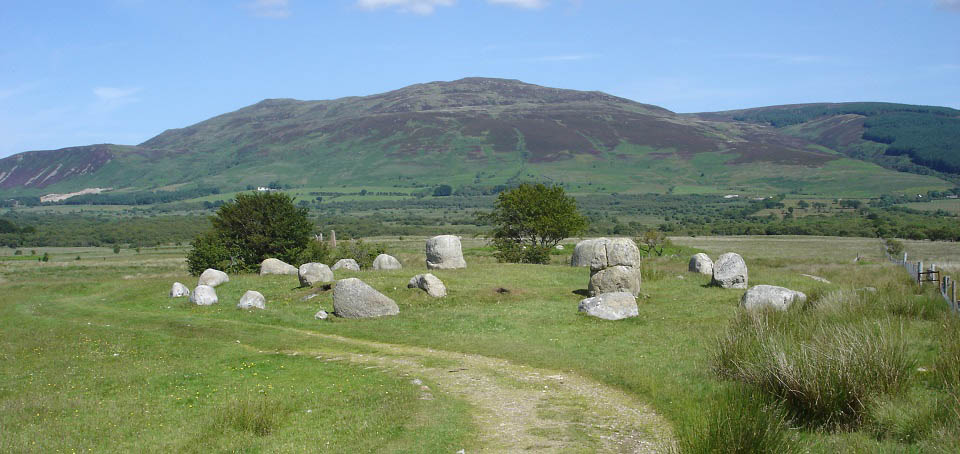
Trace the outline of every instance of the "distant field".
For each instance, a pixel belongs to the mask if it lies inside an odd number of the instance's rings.
[[[934,211],[943,210],[955,215],[960,215],[960,199],[943,199],[939,200],[935,200],[928,202],[916,202],[901,204],[897,205],[917,210],[926,211]]]

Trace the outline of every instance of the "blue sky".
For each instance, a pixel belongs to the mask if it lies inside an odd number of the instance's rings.
[[[181,127],[269,98],[326,99],[383,92],[416,83],[473,76],[502,77],[555,87],[602,91],[681,112],[707,111],[791,103],[827,101],[884,101],[960,107],[960,0],[704,1],[588,0],[94,0],[82,1],[0,0],[0,157],[23,151],[100,143],[137,144],[169,128]]]

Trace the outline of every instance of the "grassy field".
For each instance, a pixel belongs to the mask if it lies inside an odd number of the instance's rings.
[[[533,451],[564,452],[619,451],[606,444],[595,403],[572,393],[561,399],[529,400],[531,395],[547,391],[529,375],[583,377],[585,389],[607,390],[592,399],[621,394],[617,404],[654,410],[667,426],[652,422],[633,431],[650,439],[673,435],[687,451],[697,452],[690,441],[715,423],[739,386],[713,371],[719,340],[737,322],[739,291],[707,287],[708,277],[686,273],[687,259],[693,251],[741,253],[750,268],[750,283],[780,285],[806,292],[816,303],[836,292],[874,286],[885,300],[901,302],[894,313],[878,309],[861,322],[894,326],[913,364],[901,394],[874,396],[860,423],[841,429],[815,428],[794,421],[786,437],[789,445],[813,452],[870,452],[957,451],[957,433],[940,427],[939,407],[950,409],[950,394],[927,372],[939,370],[951,326],[945,304],[911,284],[901,268],[885,263],[878,239],[777,237],[676,238],[677,255],[647,259],[638,318],[609,323],[576,314],[587,285],[589,269],[565,267],[574,241],[548,266],[497,264],[481,240],[463,239],[469,269],[433,271],[448,287],[448,297],[436,301],[405,285],[410,276],[424,271],[423,238],[375,238],[404,263],[404,271],[340,273],[336,277],[359,277],[399,303],[400,315],[381,319],[315,321],[317,309],[332,310],[332,292],[298,287],[295,277],[238,275],[217,289],[221,303],[202,308],[165,296],[172,281],[196,282],[186,274],[182,248],[127,250],[116,256],[110,249],[43,249],[53,260],[0,260],[0,377],[0,452],[108,451],[379,452]],[[519,447],[496,449],[485,438],[490,428],[511,427],[509,405],[497,413],[484,410],[497,393],[516,397],[523,418],[545,422],[516,436],[534,441]],[[458,369],[502,370],[473,387],[495,391],[471,394],[468,385],[450,380]],[[237,311],[233,305],[247,289],[256,289],[268,298],[266,311]],[[413,357],[433,398],[424,400],[422,388],[411,385],[408,364]],[[358,358],[385,358],[392,367]],[[801,274],[821,276],[833,283],[820,283]],[[355,358],[350,361],[319,361],[315,358]]]

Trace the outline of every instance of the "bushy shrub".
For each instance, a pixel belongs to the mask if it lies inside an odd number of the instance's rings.
[[[304,248],[294,265],[313,262],[328,264],[333,253],[330,247],[326,242],[316,241],[309,241],[308,245]]]
[[[499,262],[544,264],[549,263],[552,247],[518,243],[508,239],[499,238],[491,241],[496,250],[493,255]]]
[[[236,261],[237,253],[226,245],[224,241],[214,232],[209,232],[195,238],[191,243],[192,248],[187,257],[188,271],[193,275],[198,275],[208,268],[214,268],[229,273],[239,271],[241,267],[238,266]]]
[[[386,251],[385,247],[381,244],[373,243],[367,243],[359,239],[356,240],[339,242],[336,251],[333,252],[332,262],[342,259],[352,259],[356,261],[361,268],[366,269],[370,268],[375,258]]]

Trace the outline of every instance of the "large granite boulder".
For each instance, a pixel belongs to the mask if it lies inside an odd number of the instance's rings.
[[[214,288],[208,285],[198,285],[190,296],[190,302],[197,305],[203,305],[201,306],[212,305],[218,303],[218,297]]]
[[[221,271],[207,268],[200,276],[198,283],[198,285],[204,285],[212,287],[216,287],[224,283],[229,282],[229,278],[227,274]]]
[[[374,260],[372,266],[373,270],[397,270],[402,269],[401,263],[394,257],[387,254],[379,254]]]
[[[399,309],[395,302],[359,279],[355,278],[350,278],[337,281],[333,289],[333,305],[335,315],[346,318],[362,318],[395,315],[399,313]]]
[[[330,269],[335,270],[342,269],[350,271],[360,271],[360,267],[356,260],[352,259],[339,259]]]
[[[748,285],[748,272],[747,267],[742,257],[738,254],[732,252],[721,255],[714,264],[711,284],[725,288],[729,288],[746,289]]]
[[[319,282],[332,282],[334,279],[334,275],[332,271],[326,264],[312,262],[301,265],[298,270],[298,275],[301,286],[312,286]]]
[[[583,240],[577,243],[572,254],[570,265],[574,267],[589,266],[594,256],[594,248],[596,243],[601,242],[607,242],[610,240],[606,238],[598,238],[596,239],[591,239]]]
[[[689,271],[712,276],[714,264],[713,263],[709,256],[703,253],[698,253],[690,258],[688,269]]]
[[[769,307],[777,310],[786,311],[794,302],[801,303],[805,302],[807,298],[805,294],[801,292],[778,286],[764,285],[757,285],[750,288],[743,296],[740,301],[740,306],[748,310],[760,309]]]
[[[278,259],[272,258],[268,258],[261,262],[260,271],[259,275],[297,275],[298,271],[297,267],[286,263]]]
[[[191,295],[189,289],[183,284],[179,282],[175,282],[172,286],[171,291],[170,289],[169,296],[172,298],[177,298]]]
[[[617,320],[638,316],[638,308],[635,296],[627,292],[613,292],[611,293],[603,293],[596,296],[581,300],[579,304],[578,311],[586,314],[592,316],[607,320]]]
[[[441,235],[430,238],[426,242],[426,265],[428,269],[453,269],[466,268],[467,265],[464,259],[462,252],[461,243],[459,237],[452,235]]]
[[[589,282],[588,290],[591,296],[599,295],[604,293],[627,292],[635,296],[640,293],[641,279],[641,273],[639,268],[619,265],[597,271],[592,272]]]
[[[590,262],[591,271],[597,271],[616,266],[636,267],[640,267],[640,252],[636,245],[631,239],[625,238],[616,238],[605,241],[599,241],[594,244],[593,256]]]
[[[431,296],[437,298],[446,297],[446,290],[445,286],[441,280],[432,274],[428,273],[426,274],[420,274],[411,278],[408,284],[407,288],[418,288],[424,290]]]
[[[239,301],[237,308],[246,310],[249,309],[265,309],[265,304],[266,302],[264,296],[259,292],[251,290],[245,292]]]

